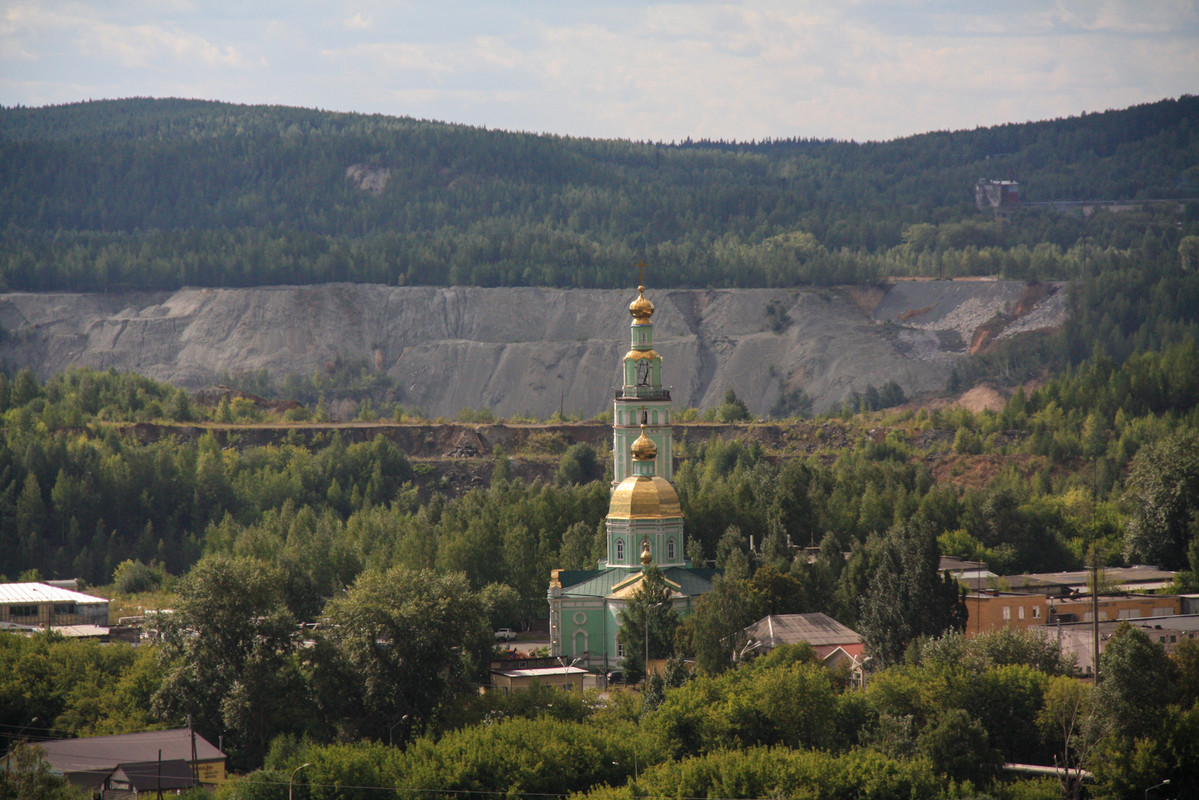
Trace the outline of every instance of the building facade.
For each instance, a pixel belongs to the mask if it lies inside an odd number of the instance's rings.
[[[969,616],[965,633],[969,636],[1002,628],[1017,629],[1078,622],[1091,622],[1093,618],[1092,598],[1088,596],[1060,596],[997,591],[967,594],[965,601]],[[1098,600],[1098,617],[1100,622],[1125,619],[1129,620],[1177,615],[1183,612],[1181,597],[1169,595],[1129,595],[1100,596]]]
[[[107,599],[38,582],[0,584],[0,625],[45,628],[85,625],[105,626],[109,625],[109,603]]]
[[[662,574],[671,592],[670,603],[680,616],[692,612],[699,597],[711,590],[715,570],[692,568],[686,559],[682,508],[673,485],[673,440],[669,389],[662,386],[662,359],[653,348],[653,304],[645,297],[643,285],[629,307],[631,346],[622,361],[622,387],[615,392],[613,415],[614,483],[606,523],[607,555],[596,570],[552,570],[549,590],[551,654],[581,667],[605,671],[618,668],[624,656],[618,636],[622,611],[640,589],[646,568],[653,564]]]

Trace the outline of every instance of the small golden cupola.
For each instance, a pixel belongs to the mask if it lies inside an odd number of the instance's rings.
[[[645,425],[641,425],[641,434],[633,443],[631,447],[632,456],[635,461],[651,461],[655,459],[657,455],[657,445],[645,434]]]
[[[647,436],[643,424],[641,434],[631,446],[633,465],[633,473],[621,481],[614,490],[610,502],[608,519],[658,519],[681,518],[682,514],[677,493],[670,482],[654,474],[657,445]]]
[[[643,540],[642,546],[643,545],[640,559],[642,566],[649,566],[653,561],[648,538]]]
[[[651,318],[654,311],[654,307],[653,303],[644,297],[645,286],[641,284],[638,288],[639,296],[629,304],[629,311],[634,320],[634,325],[646,325],[651,324]]]

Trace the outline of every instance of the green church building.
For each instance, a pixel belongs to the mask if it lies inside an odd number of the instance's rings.
[[[673,483],[673,451],[669,389],[662,387],[661,358],[653,348],[653,305],[644,295],[645,287],[640,285],[638,297],[630,304],[631,347],[622,362],[623,385],[615,393],[613,424],[614,483],[606,523],[607,557],[598,570],[552,570],[549,590],[551,654],[594,670],[608,671],[619,667],[624,655],[618,638],[621,611],[640,589],[645,568],[654,564],[668,583],[674,610],[682,616],[692,612],[699,597],[711,590],[715,570],[692,568],[685,557],[683,513]]]

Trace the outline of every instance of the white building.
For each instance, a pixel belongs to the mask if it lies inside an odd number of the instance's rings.
[[[54,586],[45,583],[25,582],[0,584],[0,627],[15,628],[27,627],[46,628],[87,625],[107,627],[109,623],[109,600]]]

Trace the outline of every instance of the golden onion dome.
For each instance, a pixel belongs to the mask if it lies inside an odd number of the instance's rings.
[[[650,324],[650,319],[654,311],[654,304],[644,297],[645,286],[638,286],[639,297],[629,304],[629,311],[634,320],[634,324],[641,325]]]
[[[655,459],[657,454],[657,446],[645,433],[643,424],[641,434],[633,443],[631,447],[632,454],[634,461],[649,461]]]
[[[630,476],[621,481],[613,492],[607,517],[622,519],[653,518],[682,518],[682,512],[677,493],[669,481],[659,476]]]
[[[643,546],[640,558],[641,564],[647,566],[652,563],[652,556],[648,539],[643,539]]]

